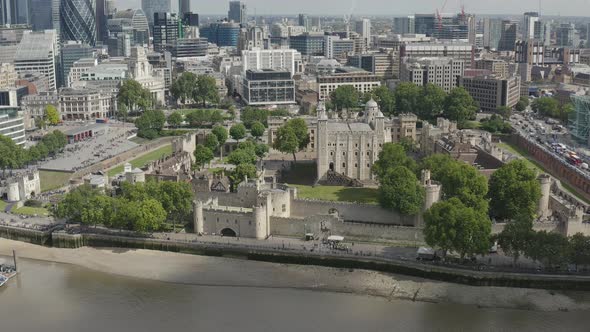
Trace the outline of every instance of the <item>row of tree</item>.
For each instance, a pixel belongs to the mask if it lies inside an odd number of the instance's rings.
[[[534,100],[531,106],[532,110],[541,115],[558,119],[562,121],[567,122],[570,115],[574,112],[574,108],[572,104],[568,103],[563,105],[559,105],[559,102],[555,99],[551,97],[542,97]]]
[[[198,75],[188,72],[183,72],[172,84],[170,90],[171,95],[183,104],[189,103],[193,101],[198,102],[204,107],[209,103],[215,104],[219,103],[219,96],[215,80],[213,77],[206,75]]]
[[[0,168],[3,170],[20,168],[26,165],[56,154],[63,150],[63,149],[67,144],[67,137],[60,131],[56,130],[46,135],[37,144],[27,149],[15,144],[10,138],[0,135]]]
[[[385,86],[381,86],[366,94],[362,95],[351,85],[341,86],[332,92],[328,108],[338,111],[345,109],[357,109],[372,98],[378,103],[382,112],[388,115],[396,115],[404,113],[413,113],[423,120],[433,120],[441,116],[462,124],[469,120],[474,119],[479,106],[464,88],[460,87],[455,88],[448,94],[437,85],[430,84],[420,87],[412,83],[403,82],[398,85],[393,92]]]
[[[190,185],[186,183],[148,181],[148,182],[135,184],[123,183],[119,194],[115,197],[107,196],[103,192],[86,185],[81,186],[73,190],[65,196],[63,200],[55,206],[54,214],[60,218],[64,218],[70,221],[92,226],[103,225],[107,227],[146,232],[160,230],[166,220],[172,221],[175,229],[176,222],[183,222],[190,215],[192,208],[192,191]]]

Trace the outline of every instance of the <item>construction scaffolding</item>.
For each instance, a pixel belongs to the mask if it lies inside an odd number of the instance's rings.
[[[569,122],[569,127],[571,136],[575,139],[581,143],[585,145],[589,145],[590,133],[590,95],[583,95],[581,96],[572,96],[571,100],[574,106],[574,112],[570,115]]]

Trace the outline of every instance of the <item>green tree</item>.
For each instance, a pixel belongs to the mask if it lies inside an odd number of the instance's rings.
[[[223,148],[228,138],[228,132],[226,128],[222,126],[218,125],[214,127],[213,126],[212,133],[217,137],[218,143],[219,141],[220,155],[222,159],[223,157]]]
[[[551,97],[542,97],[534,100],[531,106],[532,110],[538,114],[550,117],[559,118],[559,104],[557,100]]]
[[[187,218],[192,210],[192,200],[194,195],[190,184],[183,182],[176,182],[164,181],[157,184],[157,189],[151,196],[159,202],[160,202],[163,208],[167,213],[167,219],[173,221],[173,228],[175,232],[177,222],[181,222]]]
[[[230,128],[230,135],[234,140],[239,141],[245,137],[246,135],[246,128],[243,124],[239,123],[234,125]]]
[[[420,119],[427,120],[433,120],[440,116],[442,116],[444,109],[443,107],[446,96],[446,94],[444,90],[438,86],[432,83],[428,83],[423,87],[421,92],[421,96],[417,98],[416,105],[416,110],[412,113],[415,113]]]
[[[51,125],[56,125],[59,123],[60,119],[59,113],[54,105],[47,105],[45,109],[44,114],[45,121]]]
[[[380,178],[379,195],[379,202],[382,207],[393,210],[405,215],[416,215],[421,211],[424,201],[425,190],[419,183],[414,173],[403,165],[397,167],[388,169],[384,177]]]
[[[570,116],[574,113],[575,109],[572,103],[568,103],[563,105],[559,108],[558,118],[564,123],[567,123]]]
[[[212,151],[215,151],[218,147],[219,146],[219,142],[216,135],[212,133],[209,133],[205,138],[205,143],[204,145]]]
[[[288,120],[283,126],[278,129],[276,139],[274,143],[274,148],[284,153],[292,153],[295,162],[297,161],[296,157],[296,153],[306,148],[310,141],[307,125],[304,120],[300,118]]]
[[[261,159],[269,152],[269,148],[268,145],[264,144],[257,144],[255,148],[255,153],[257,157]]]
[[[242,149],[238,148],[230,153],[228,156],[228,161],[229,163],[237,166],[243,164],[255,164],[257,160],[257,155],[256,157],[255,149]]]
[[[535,171],[529,168],[525,161],[521,160],[515,160],[503,166],[493,173],[489,181],[490,215],[495,218],[501,220],[509,220],[519,214],[524,214],[532,220],[537,212],[538,203],[541,196],[540,184],[537,179],[537,175]]]
[[[451,250],[460,254],[461,258],[470,257],[474,255],[487,253],[489,249],[491,228],[491,223],[487,216],[470,207],[463,204],[459,199],[454,197],[448,200],[435,203],[424,215],[425,228],[424,229],[425,240],[430,246],[437,247],[445,251]]]
[[[566,237],[558,233],[552,233],[544,231],[537,232],[534,232],[530,242],[525,251],[526,256],[535,261],[540,261],[547,268],[552,268],[567,262],[569,252],[568,241]]]
[[[476,112],[478,108],[474,100],[462,86],[452,89],[449,95],[445,98],[443,116],[458,123],[458,124],[463,125],[467,121],[475,118]]]
[[[140,117],[136,119],[135,124],[138,129],[138,136],[149,139],[154,139],[159,135],[163,128],[166,121],[166,118],[164,114],[161,110],[146,110]]]
[[[532,218],[525,214],[517,214],[509,224],[508,222],[498,237],[498,242],[505,254],[513,258],[513,264],[515,265],[520,256],[524,255],[525,251],[528,247],[531,239],[533,237],[532,222]]]
[[[263,124],[259,122],[254,122],[251,127],[251,132],[252,136],[256,138],[257,140],[261,138],[264,134],[265,130],[265,128]]]
[[[161,203],[154,199],[147,199],[147,200],[136,202],[132,202],[131,204],[135,209],[133,224],[133,230],[139,232],[149,232],[158,230],[166,219],[166,212]]]
[[[219,110],[205,109],[195,110],[191,111],[186,114],[185,119],[190,125],[191,127],[195,127],[199,128],[203,127],[207,125],[215,125],[224,121],[223,116]]]
[[[512,109],[509,107],[505,106],[501,106],[497,109],[497,113],[502,117],[505,119],[511,118],[510,117],[512,113]]]
[[[169,115],[167,121],[169,125],[175,128],[177,128],[181,125],[183,121],[183,117],[181,113],[179,112],[173,112],[173,113]]]
[[[241,111],[240,118],[244,125],[249,129],[251,128],[253,124],[257,122],[261,123],[265,126],[267,126],[267,121],[270,114],[269,110],[263,109],[259,109],[250,107],[246,107]]]
[[[151,94],[148,90],[143,88],[139,82],[129,79],[124,81],[119,90],[117,99],[120,105],[125,105],[126,109],[129,110],[134,111],[138,108],[144,110],[151,106],[152,102]]]
[[[351,85],[342,85],[335,89],[330,95],[330,99],[335,106],[336,110],[351,109],[358,107],[359,103],[359,94],[357,90]]]
[[[511,125],[500,116],[494,113],[490,118],[481,120],[481,124],[480,128],[486,131],[493,133],[506,133],[506,134],[510,133],[512,129]]]
[[[415,113],[417,109],[418,101],[421,96],[420,88],[413,83],[404,82],[399,84],[398,84],[395,90],[395,94],[396,110],[397,114],[408,113]]]
[[[170,93],[177,101],[181,99],[181,103],[184,104],[189,100],[193,98],[193,92],[197,84],[197,79],[196,75],[190,72],[183,72],[172,84],[170,88]]]
[[[526,110],[529,105],[529,100],[527,97],[523,96],[522,96],[519,101],[516,105],[515,108],[518,112],[522,112]]]
[[[213,160],[214,156],[212,151],[208,148],[200,144],[198,145],[197,145],[194,152],[195,160],[196,165],[198,165],[200,170],[202,168],[212,160]]]
[[[384,114],[391,115],[395,114],[395,96],[393,92],[383,84],[372,91],[372,96],[378,104],[381,110]]]
[[[91,202],[100,194],[99,191],[86,184],[72,190],[67,194],[65,196],[62,201],[57,204],[55,211],[55,215],[59,218],[63,218],[73,222],[83,222],[83,212],[87,207],[91,206]],[[90,219],[84,219],[87,221]]]
[[[22,148],[16,145],[12,139],[6,136],[0,135],[0,167],[4,171],[7,169],[13,169],[21,167],[23,163],[23,155]]]
[[[590,236],[586,236],[580,233],[576,233],[576,234],[569,238],[569,261],[577,266],[586,266],[590,265]]]
[[[407,152],[403,145],[394,143],[388,143],[384,144],[376,162],[372,165],[372,171],[380,181],[384,180],[390,169],[393,169],[399,166],[404,166],[412,172],[416,170],[416,164],[414,160],[407,156]]]
[[[205,75],[199,75],[197,78],[195,88],[193,91],[193,100],[202,102],[202,107],[206,107],[207,102],[215,104],[219,102],[219,96],[217,88],[215,79],[213,77]]]

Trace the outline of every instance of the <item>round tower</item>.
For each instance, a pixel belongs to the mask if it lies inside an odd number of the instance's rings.
[[[195,201],[197,200],[193,201],[194,217],[194,232],[197,234],[204,234],[204,228],[203,207],[203,202],[201,201]]]
[[[540,184],[541,192],[541,199],[540,197],[537,213],[537,218],[543,219],[549,217],[549,202],[551,187],[551,177],[546,174],[542,174],[537,178]]]

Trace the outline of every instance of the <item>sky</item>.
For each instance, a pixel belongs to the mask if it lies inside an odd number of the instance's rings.
[[[267,15],[272,14],[296,14],[300,13],[334,15],[343,15],[351,12],[358,15],[406,15],[412,13],[432,13],[443,5],[446,0],[296,0],[246,0],[249,14]],[[463,2],[466,12],[478,14],[521,14],[527,11],[539,11],[539,0],[447,0],[445,12],[458,12]],[[545,15],[578,16],[590,16],[590,0],[542,0],[542,6],[541,13]],[[192,10],[200,14],[222,14],[227,13],[229,0],[191,0]],[[115,0],[119,9],[140,8],[141,0]],[[177,5],[178,0],[172,0],[174,9]]]

